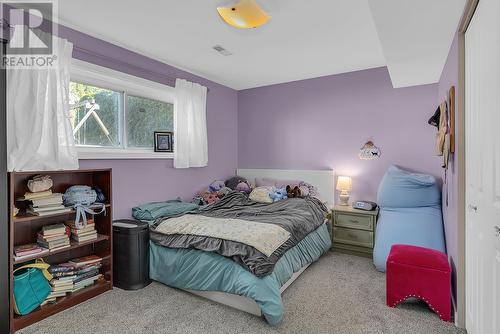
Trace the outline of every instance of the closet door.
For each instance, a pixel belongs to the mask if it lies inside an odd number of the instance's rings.
[[[466,33],[465,45],[466,49],[465,61],[466,69],[465,95],[466,105],[465,115],[466,119],[466,199],[468,207],[466,217],[466,327],[469,334],[500,333],[500,136],[498,131],[500,123],[500,19],[500,0],[480,0],[473,18]]]

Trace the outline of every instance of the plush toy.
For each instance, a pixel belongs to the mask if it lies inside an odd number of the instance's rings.
[[[223,188],[225,187],[225,182],[223,181],[218,180],[213,182],[209,185],[208,190],[209,192],[214,193],[219,191]]]
[[[235,176],[225,181],[225,186],[233,190],[235,190],[238,184],[242,182],[244,182],[248,184],[247,180],[244,178],[239,176]]]
[[[287,185],[286,187],[287,197],[290,198],[302,197],[302,193],[301,189],[297,186],[291,187],[293,186]]]
[[[270,198],[275,202],[282,200],[287,199],[287,192],[285,188],[273,188],[273,189],[269,194]]]
[[[211,204],[216,202],[220,200],[220,199],[217,193],[212,193],[208,191],[206,191],[199,193],[199,194],[207,204]]]
[[[251,192],[251,188],[248,184],[247,182],[241,182],[236,186],[235,190],[239,192],[241,192],[249,194]]]

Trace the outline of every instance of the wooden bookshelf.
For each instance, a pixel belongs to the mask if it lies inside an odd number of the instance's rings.
[[[17,172],[9,173],[9,202],[10,208],[9,219],[9,246],[11,257],[9,268],[10,272],[10,289],[11,303],[10,316],[11,320],[10,325],[11,332],[14,332],[111,289],[113,280],[112,241],[112,169],[84,169],[69,171]],[[14,247],[19,245],[36,242],[38,232],[42,226],[61,223],[74,218],[75,211],[44,216],[36,216],[25,213],[27,203],[15,200],[24,195],[27,190],[27,181],[37,174],[50,175],[54,184],[52,188],[52,192],[64,193],[66,189],[73,185],[86,185],[101,188],[106,197],[106,214],[94,215],[94,221],[98,236],[95,240],[84,241],[79,243],[71,240],[69,247],[41,254],[37,254],[18,260],[14,260]],[[46,263],[53,264],[62,263],[74,258],[85,256],[92,254],[98,255],[103,259],[100,273],[104,276],[93,285],[76,292],[69,293],[64,297],[58,298],[55,303],[42,306],[25,316],[16,315],[13,310],[13,271],[18,267],[37,258],[43,258]],[[16,217],[12,217],[12,209],[14,205],[21,210]]]

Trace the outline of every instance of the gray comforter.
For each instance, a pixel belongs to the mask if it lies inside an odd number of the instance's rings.
[[[285,242],[272,254],[268,257],[251,246],[238,242],[210,237],[184,234],[178,234],[168,235],[157,232],[156,227],[167,218],[159,218],[151,228],[151,240],[159,245],[171,248],[191,248],[219,254],[232,259],[257,276],[262,277],[271,273],[276,263],[286,251],[298,244],[303,238],[323,224],[327,211],[326,207],[317,199],[312,197],[303,198],[293,198],[269,204],[258,203],[249,199],[247,195],[237,192],[231,192],[218,202],[201,209],[197,214],[211,217],[224,218],[235,218],[263,223],[278,225],[290,233],[290,238]]]

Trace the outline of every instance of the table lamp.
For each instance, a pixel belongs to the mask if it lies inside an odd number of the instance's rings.
[[[352,182],[351,177],[347,176],[338,176],[336,188],[340,193],[339,197],[340,201],[339,205],[347,206],[348,204],[349,196],[349,192],[352,188]]]

